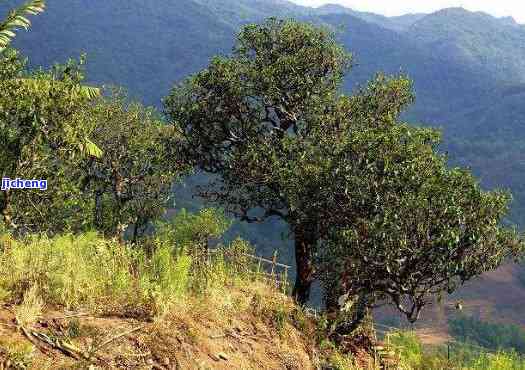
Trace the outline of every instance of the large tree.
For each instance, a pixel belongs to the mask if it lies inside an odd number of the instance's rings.
[[[344,74],[350,64],[350,55],[339,46],[328,31],[308,24],[271,19],[261,25],[247,25],[240,33],[232,57],[215,57],[207,68],[174,88],[165,102],[166,112],[171,121],[180,126],[186,138],[185,151],[190,161],[200,169],[217,175],[217,181],[200,193],[205,197],[219,203],[245,221],[256,222],[271,217],[279,217],[288,223],[294,238],[297,273],[294,294],[299,302],[306,303],[313,277],[312,253],[318,238],[316,215],[291,207],[291,197],[301,192],[307,197],[309,190],[306,179],[291,178],[283,172],[282,164],[291,171],[301,154],[302,143],[310,141],[312,132],[323,126],[322,117],[338,93]],[[299,185],[296,193],[291,190]]]
[[[501,264],[507,257],[520,254],[522,246],[514,233],[499,226],[507,210],[508,196],[501,192],[485,193],[467,171],[447,168],[446,159],[437,152],[438,134],[430,129],[415,128],[400,122],[400,114],[414,100],[411,81],[404,77],[390,78],[380,75],[352,96],[342,96],[338,88],[351,59],[324,29],[291,21],[277,21],[272,19],[261,25],[244,27],[232,56],[213,59],[208,68],[175,87],[166,101],[166,111],[172,122],[179,125],[185,134],[187,158],[200,169],[217,175],[218,180],[202,190],[201,195],[221,204],[245,221],[259,221],[275,215],[287,222],[294,236],[297,273],[294,295],[299,302],[305,303],[314,277],[314,252],[318,255],[329,308],[336,307],[340,296],[359,297],[357,324],[363,312],[378,302],[388,300],[413,320],[430,297],[445,290],[452,291],[461,283]]]
[[[337,329],[348,333],[360,323],[368,309],[386,303],[394,304],[411,322],[416,321],[422,308],[443,293],[452,293],[465,282],[487,271],[495,269],[504,262],[523,255],[524,247],[513,228],[502,227],[511,196],[501,191],[483,191],[471,173],[464,169],[448,167],[446,157],[438,152],[440,133],[432,129],[415,127],[399,122],[399,114],[404,106],[412,100],[411,84],[405,79],[389,79],[379,76],[368,87],[352,97],[340,99],[340,113],[332,116],[342,132],[332,139],[325,134],[319,136],[320,146],[325,149],[313,166],[317,169],[316,176],[322,189],[310,204],[318,213],[320,222],[327,231],[319,245],[318,254],[320,265],[319,273],[325,289],[328,310],[337,310],[346,305],[353,305],[353,317]]]

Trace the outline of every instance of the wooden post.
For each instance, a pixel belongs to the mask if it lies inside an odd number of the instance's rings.
[[[272,259],[272,265],[271,274],[273,277],[274,273],[275,265],[277,261],[277,251],[274,251]]]
[[[256,277],[257,275],[257,279],[260,279],[261,265],[262,261],[261,258],[258,258],[257,274]]]
[[[287,294],[288,278],[288,267],[285,267],[284,269],[283,286],[283,293],[286,294]]]

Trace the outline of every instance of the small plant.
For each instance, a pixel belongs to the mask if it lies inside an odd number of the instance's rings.
[[[33,286],[25,293],[24,298],[21,304],[15,308],[15,315],[17,323],[22,327],[28,327],[35,323],[41,315],[44,304],[38,293],[38,289],[37,286]]]
[[[360,368],[356,364],[354,359],[351,354],[343,354],[337,351],[332,351],[328,358],[327,357],[326,362],[322,367],[323,369],[338,370],[356,370]]]
[[[283,309],[279,307],[273,311],[273,320],[276,328],[280,335],[281,334],[282,334],[286,325],[286,323],[288,319],[288,313]]]
[[[0,342],[0,368],[17,369],[25,369],[30,368],[33,361],[34,353],[34,346],[29,342],[12,339],[2,339]]]
[[[388,342],[398,353],[402,360],[403,365],[408,369],[419,368],[421,365],[423,357],[423,349],[419,340],[414,332],[408,332],[396,331],[398,332],[389,333],[387,338]]]
[[[80,321],[78,318],[74,318],[68,322],[67,329],[67,335],[70,339],[77,338],[81,336],[82,329],[81,326]]]
[[[296,307],[292,313],[292,319],[294,326],[303,332],[307,330],[308,324],[308,318],[305,312],[301,307]]]
[[[192,260],[189,256],[182,254],[175,258],[172,253],[172,249],[165,245],[161,245],[154,253],[149,261],[144,261],[139,270],[140,280],[139,286],[143,296],[152,300],[155,308],[156,314],[161,316],[167,312],[174,300],[179,299],[185,294],[189,285],[190,271]]]

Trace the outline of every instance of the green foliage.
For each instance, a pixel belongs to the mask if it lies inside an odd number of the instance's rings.
[[[178,134],[174,127],[163,124],[154,108],[147,108],[136,102],[129,102],[126,96],[119,90],[109,90],[108,96],[101,98],[85,110],[85,118],[91,122],[92,129],[91,138],[104,154],[99,158],[94,158],[78,163],[81,169],[79,186],[91,201],[88,214],[93,216],[92,223],[96,229],[110,235],[117,235],[122,238],[125,230],[132,224],[132,240],[136,241],[145,231],[150,222],[159,218],[164,212],[169,203],[172,184],[182,173],[187,172],[187,167],[180,160],[177,149],[172,150],[166,146],[167,139],[176,140]]]
[[[45,0],[32,0],[17,8],[12,10],[11,10],[5,19],[0,22],[0,53],[2,53],[9,44],[15,35],[15,30],[19,28],[29,29],[31,23],[26,16],[29,15],[36,15],[45,11]]]
[[[342,354],[334,349],[330,354],[328,358],[326,359],[324,364],[322,364],[324,370],[325,368],[333,370],[355,370],[359,369],[351,355],[347,354]]]
[[[139,287],[154,303],[157,315],[161,315],[167,312],[170,307],[171,303],[185,295],[190,285],[190,270],[192,262],[191,257],[183,254],[174,259],[173,256],[172,248],[166,245],[161,245],[154,253],[150,260],[139,267],[139,274],[140,278]]]
[[[209,239],[217,239],[221,237],[231,225],[231,221],[226,218],[224,214],[218,210],[211,208],[205,208],[194,214],[190,213],[183,209],[176,214],[172,219],[167,222],[158,221],[156,236],[165,243],[172,246],[180,251],[187,250],[196,244],[201,247],[207,246]]]
[[[510,195],[502,191],[485,192],[468,170],[447,167],[447,159],[436,150],[440,137],[438,132],[427,128],[417,128],[398,122],[398,116],[404,107],[412,101],[410,83],[405,79],[391,79],[379,76],[357,95],[341,99],[340,112],[334,115],[337,124],[345,134],[335,138],[319,136],[326,141],[323,158],[327,158],[325,167],[317,165],[315,174],[310,174],[322,189],[310,202],[328,231],[328,237],[320,244],[318,253],[322,279],[329,303],[337,308],[339,298],[346,295],[347,299],[357,296],[370,307],[379,302],[390,302],[414,322],[431,296],[446,292],[450,294],[465,282],[487,271],[495,269],[505,261],[523,255],[524,247],[515,230],[501,226],[508,210]]]
[[[521,354],[525,354],[525,330],[517,325],[511,324],[491,323],[482,321],[472,317],[461,315],[460,316],[449,319],[449,327],[452,335],[459,340],[474,343],[489,349],[496,350],[513,350]]]
[[[0,300],[21,303],[17,309],[21,321],[30,323],[38,316],[44,304],[63,306],[76,309],[84,307],[103,313],[139,317],[162,316],[177,302],[192,294],[223,291],[236,284],[244,284],[252,279],[250,262],[244,254],[254,250],[247,242],[237,239],[227,245],[218,247],[206,260],[202,260],[200,255],[192,252],[202,249],[202,237],[201,228],[206,228],[208,237],[221,238],[229,223],[221,212],[207,209],[196,215],[184,213],[175,219],[181,223],[170,223],[174,229],[148,241],[150,248],[145,245],[123,245],[112,239],[104,239],[93,232],[77,235],[68,234],[54,237],[32,235],[18,240],[7,234],[2,234],[0,241]]]
[[[8,338],[0,340],[0,355],[5,362],[1,364],[9,363],[13,369],[24,369],[31,368],[35,354],[35,347],[29,342],[25,341],[21,341],[18,339],[10,338],[9,340]]]
[[[64,219],[78,211],[78,204],[65,205],[63,215],[58,211],[59,217],[50,217],[57,199],[70,199],[75,190],[63,176],[64,172],[62,164],[74,159],[79,155],[86,155],[85,144],[91,128],[82,113],[92,100],[93,92],[89,87],[88,93],[82,85],[84,60],[76,61],[71,60],[63,65],[56,65],[48,71],[29,72],[25,70],[24,63],[16,52],[8,51],[0,56],[0,107],[0,159],[0,173],[2,177],[17,178],[49,178],[49,187],[57,190],[46,192],[35,190],[23,192],[5,191],[0,194],[0,210],[5,225],[11,229],[21,232],[38,229],[40,224],[44,230],[59,225],[64,226]]]
[[[400,331],[398,332],[388,333],[386,341],[391,346],[396,349],[403,365],[410,369],[421,368],[424,358],[423,347],[415,333],[411,332],[404,332]]]
[[[241,30],[233,55],[214,58],[207,68],[174,88],[165,102],[166,111],[171,122],[179,126],[186,139],[185,148],[189,161],[202,170],[220,175],[216,181],[199,194],[221,205],[244,221],[254,222],[277,216],[290,225],[296,242],[296,256],[299,271],[296,295],[303,303],[307,300],[312,276],[310,253],[315,239],[309,225],[316,220],[308,220],[301,208],[295,209],[296,204],[292,204],[297,193],[310,191],[309,182],[297,181],[299,177],[287,176],[304,153],[303,144],[309,141],[311,133],[323,125],[320,117],[337,92],[351,58],[326,29],[299,22],[270,19],[259,25],[247,25]],[[297,202],[309,202],[306,197]]]
[[[520,356],[514,352],[498,352],[500,353],[492,354],[484,353],[473,356],[464,362],[462,369],[485,370],[499,370],[503,369],[516,370],[521,370],[525,368],[525,360]]]
[[[297,278],[294,295],[303,304],[307,299],[313,271],[312,250],[318,245],[329,306],[334,308],[340,295],[359,295],[360,307],[365,308],[387,299],[412,321],[416,320],[429,297],[444,291],[451,293],[460,285],[483,272],[497,268],[505,259],[522,255],[523,247],[514,231],[500,227],[508,210],[510,196],[503,192],[484,192],[469,171],[448,168],[446,158],[437,152],[440,134],[432,129],[416,128],[400,122],[400,114],[414,100],[411,81],[404,77],[392,78],[379,75],[353,96],[339,96],[338,90],[350,61],[349,55],[338,45],[326,30],[295,22],[271,19],[261,25],[251,25],[243,27],[232,57],[215,57],[207,68],[173,89],[165,104],[169,118],[185,134],[187,158],[200,169],[219,175],[219,179],[200,195],[219,203],[245,221],[256,221],[276,215],[289,224],[296,243]]]
[[[20,309],[24,317],[35,317],[30,312],[35,309],[35,305],[29,303],[27,294],[34,295],[32,287],[36,287],[38,293],[47,304],[60,305],[70,308],[86,307],[106,313],[115,311],[120,314],[126,314],[125,309],[143,312],[147,315],[160,315],[168,309],[173,301],[182,297],[187,292],[189,269],[191,259],[184,255],[174,259],[169,248],[161,247],[155,251],[151,257],[147,258],[142,251],[120,246],[114,241],[105,240],[92,233],[78,236],[66,235],[53,238],[43,237],[32,237],[26,241],[10,240],[1,255],[0,268],[2,275],[0,287],[10,294],[3,298],[16,301],[25,297]]]
[[[124,298],[129,294],[133,284],[129,269],[134,257],[131,250],[120,248],[113,242],[100,239],[94,232],[76,237],[66,235],[53,238],[32,236],[26,241],[10,240],[4,243],[4,249],[1,255],[0,268],[2,272],[0,280],[0,286],[11,293],[11,299],[19,300],[31,286],[37,286],[40,294],[46,302],[73,307],[93,304],[96,299],[105,296],[113,297],[117,301]]]
[[[449,343],[449,348],[443,346],[428,348],[423,348],[423,346],[417,337],[413,332],[399,332],[387,333],[387,348],[395,352],[398,359],[398,368],[403,369],[427,369],[431,370],[452,369],[462,370],[471,369],[489,369],[493,370],[510,369],[520,370],[525,368],[525,361],[522,356],[513,351],[491,353],[480,350],[466,343],[457,342]]]
[[[88,67],[90,80],[98,82],[116,81],[148,104],[158,104],[169,89],[171,83],[203,68],[212,55],[228,53],[239,26],[271,16],[290,18],[328,25],[336,30],[338,40],[356,56],[359,66],[346,78],[344,91],[348,93],[368,80],[373,73],[380,70],[390,73],[406,72],[414,81],[418,100],[407,115],[411,122],[421,122],[443,127],[445,137],[443,150],[448,151],[455,164],[471,167],[486,188],[501,187],[512,191],[514,198],[509,220],[523,225],[525,210],[525,193],[522,189],[524,168],[520,157],[524,149],[521,124],[524,113],[522,80],[516,76],[523,76],[523,29],[507,18],[497,18],[481,13],[455,9],[430,15],[412,15],[390,18],[352,12],[348,9],[321,8],[317,9],[296,6],[279,1],[187,0],[157,4],[143,12],[144,4],[137,0],[127,1],[125,6],[118,2],[94,4],[87,13],[84,0],[55,0],[56,5],[46,10],[45,16],[37,18],[32,32],[18,34],[14,44],[28,54],[35,65],[49,65],[86,49],[93,57]],[[252,241],[268,239],[266,231],[253,231],[243,235]],[[0,3],[0,13],[5,13],[17,3],[12,0]],[[389,31],[395,22],[394,29],[402,19],[403,32]],[[166,24],[170,25],[170,32],[159,32]],[[115,29],[115,19],[125,20]],[[272,241],[278,241],[279,230]]]

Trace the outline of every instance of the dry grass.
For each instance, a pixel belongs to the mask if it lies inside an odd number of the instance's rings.
[[[21,304],[15,307],[15,316],[17,324],[23,327],[28,327],[34,324],[41,316],[43,311],[44,305],[43,301],[39,295],[38,287],[34,284],[25,294],[23,300]]]
[[[33,368],[41,368],[51,359],[61,366],[68,368],[75,366],[87,367],[92,365],[104,368],[141,368],[154,365],[163,368],[178,365],[182,369],[200,368],[217,369],[313,369],[316,357],[313,326],[306,330],[298,330],[294,323],[295,308],[288,298],[272,288],[255,282],[252,286],[232,287],[221,301],[218,290],[208,295],[189,296],[174,303],[170,311],[151,323],[131,318],[87,316],[71,317],[55,311],[43,313],[37,323],[32,325],[33,329],[48,336],[66,341],[81,349],[89,358],[76,360],[46,346],[49,353],[43,354],[34,348]],[[16,337],[16,343],[23,343],[31,348],[31,344],[12,327],[0,332],[0,348],[2,338]],[[286,313],[281,327],[271,315],[279,309]],[[0,314],[0,322],[7,323],[14,318],[8,310]],[[261,298],[265,303],[261,307],[252,303]],[[140,329],[129,334],[135,328]],[[120,333],[129,333],[120,337]]]

